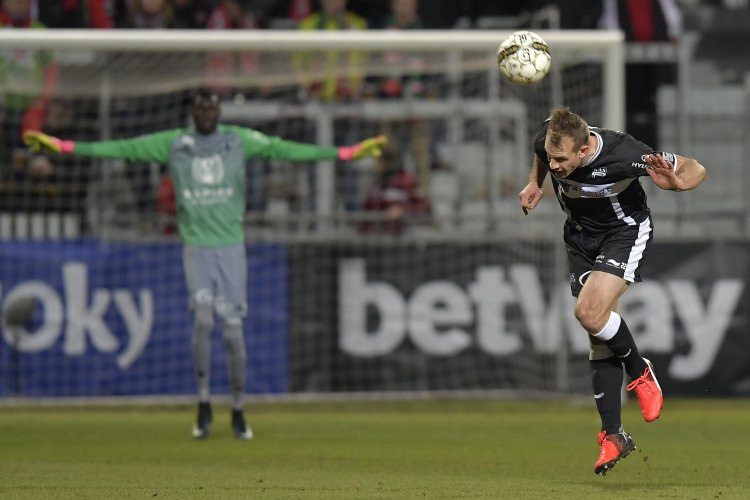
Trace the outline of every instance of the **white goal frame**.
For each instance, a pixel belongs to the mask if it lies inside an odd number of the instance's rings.
[[[499,43],[512,32],[505,30],[476,31],[472,30],[377,31],[333,31],[307,32],[291,30],[256,30],[248,31],[226,30],[94,30],[0,30],[0,48],[17,48],[67,50],[86,50],[159,52],[248,50],[263,51],[332,50],[350,50],[459,51],[496,51]],[[618,30],[538,30],[553,51],[553,65],[555,52],[570,53],[581,52],[601,54],[604,67],[604,127],[623,131],[625,122],[624,99],[624,67],[625,63],[624,34]]]

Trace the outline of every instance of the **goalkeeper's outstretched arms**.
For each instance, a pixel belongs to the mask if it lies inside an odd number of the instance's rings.
[[[37,131],[29,130],[23,134],[24,141],[32,152],[66,154],[126,159],[131,160],[155,161],[163,163],[167,160],[171,143],[182,130],[171,130],[129,139],[92,142],[80,142],[65,140]],[[253,130],[236,127],[226,127],[239,134],[245,144],[245,150],[249,157],[258,155],[270,158],[279,158],[291,160],[307,160],[335,158],[346,161],[381,156],[383,147],[387,144],[387,138],[382,135],[366,139],[354,145],[326,148],[268,137]]]

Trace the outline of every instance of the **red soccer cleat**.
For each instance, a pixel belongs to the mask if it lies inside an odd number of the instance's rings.
[[[663,404],[663,396],[661,388],[653,372],[653,368],[652,364],[649,360],[644,358],[647,365],[643,375],[634,380],[627,385],[627,391],[635,390],[641,409],[643,417],[647,422],[651,422],[658,418]]]
[[[594,467],[594,472],[599,475],[603,476],[617,464],[621,458],[625,457],[637,448],[631,436],[625,432],[621,430],[621,432],[614,434],[606,434],[604,430],[599,433],[597,442],[600,446],[600,451],[599,458]]]

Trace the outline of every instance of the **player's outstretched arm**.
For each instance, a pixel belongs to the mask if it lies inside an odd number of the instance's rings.
[[[542,185],[546,174],[546,170],[540,159],[535,154],[529,182],[519,194],[520,205],[525,215],[527,215],[529,210],[534,210],[543,196],[543,192],[540,186]]]
[[[171,144],[181,132],[180,128],[145,135],[128,139],[87,142],[79,141],[65,140],[37,131],[26,131],[23,135],[24,142],[32,152],[45,153],[72,154],[79,156],[126,159],[132,161],[145,161],[165,163],[168,159]]]
[[[665,190],[682,191],[694,189],[702,183],[706,176],[705,168],[695,159],[683,157],[676,155],[665,155],[661,153],[654,153],[644,157],[648,166],[647,172],[657,186]]]
[[[382,154],[382,149],[387,143],[387,139],[384,135],[380,135],[362,141],[359,143],[352,146],[343,146],[338,148],[338,155],[340,160],[354,160],[366,157],[380,157]]]
[[[387,144],[387,138],[381,135],[364,140],[355,145],[338,147],[334,146],[320,146],[312,144],[286,140],[279,137],[269,136],[250,128],[228,125],[222,129],[238,134],[244,145],[245,153],[249,158],[258,156],[270,159],[282,159],[292,161],[306,161],[339,159],[347,161],[363,158],[368,156],[375,157],[381,156],[383,147]]]
[[[23,133],[23,139],[28,148],[33,152],[38,153],[47,153],[72,154],[75,150],[75,141],[64,140],[51,136],[39,131],[28,130]]]

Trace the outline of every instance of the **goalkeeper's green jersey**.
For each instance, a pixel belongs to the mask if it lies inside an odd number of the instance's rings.
[[[248,128],[220,124],[216,131],[209,135],[200,134],[190,129],[175,129],[129,139],[91,142],[75,142],[75,155],[164,163],[168,165],[174,187],[179,235],[186,245],[214,246],[231,244],[244,241],[243,218],[246,204],[245,191],[245,170],[248,159],[256,157],[302,161],[338,158],[337,147],[321,147],[268,136]]]

